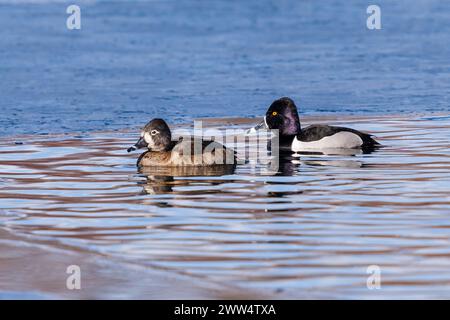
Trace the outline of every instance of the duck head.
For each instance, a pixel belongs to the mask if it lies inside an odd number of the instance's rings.
[[[170,129],[165,121],[161,119],[154,119],[147,123],[141,132],[141,135],[139,139],[134,145],[127,149],[128,152],[134,151],[143,148],[147,148],[151,151],[167,151],[171,144],[171,133]]]
[[[263,122],[259,124],[249,131],[258,130],[264,127],[267,129],[278,129],[281,136],[286,136],[295,135],[301,132],[301,128],[297,108],[293,100],[287,97],[283,97],[274,101],[270,106],[267,111]]]

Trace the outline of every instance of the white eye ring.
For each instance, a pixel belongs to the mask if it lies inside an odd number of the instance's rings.
[[[151,135],[155,135],[159,133],[157,130],[152,130],[151,133]]]

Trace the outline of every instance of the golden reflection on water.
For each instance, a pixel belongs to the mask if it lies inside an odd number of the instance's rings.
[[[82,260],[94,255],[151,270],[158,270],[187,277],[186,282],[194,284],[200,279],[221,289],[221,297],[238,297],[244,288],[255,298],[260,291],[272,298],[283,297],[301,298],[316,297],[348,298],[353,297],[450,297],[450,118],[443,116],[408,118],[353,118],[326,122],[372,131],[385,147],[369,154],[300,155],[281,158],[278,171],[261,175],[260,166],[251,162],[232,168],[163,168],[136,170],[136,155],[127,154],[125,149],[135,137],[135,132],[98,133],[81,136],[28,137],[5,138],[0,141],[0,224],[5,248],[0,257],[10,264],[2,263],[2,272],[23,268],[24,259],[8,260],[13,252],[30,250],[29,245],[45,242],[46,248],[75,254]],[[13,277],[0,278],[0,290],[64,294],[47,284],[26,285]],[[367,267],[374,264],[381,266],[383,291],[376,292],[366,289]],[[185,296],[202,297],[203,290],[188,289]],[[43,254],[32,260],[36,265],[49,263]],[[119,267],[109,266],[114,271],[129,270],[128,264]],[[238,126],[247,127],[251,121],[237,119]],[[56,264],[67,259],[56,256],[51,261]],[[105,297],[103,293],[94,291],[90,297]],[[94,283],[100,276],[90,279]]]

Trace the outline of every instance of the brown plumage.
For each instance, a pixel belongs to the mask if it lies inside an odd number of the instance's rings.
[[[170,129],[163,119],[154,119],[146,125],[141,133],[141,137],[136,144],[128,149],[129,152],[137,149],[145,147],[149,149],[138,158],[137,164],[139,167],[152,166],[205,166],[230,165],[232,166],[236,164],[236,159],[234,151],[217,142],[211,141],[203,141],[202,139],[189,137],[181,138],[177,141],[172,141]]]

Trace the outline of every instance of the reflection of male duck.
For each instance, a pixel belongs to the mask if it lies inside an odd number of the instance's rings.
[[[271,163],[272,167],[276,171],[272,171],[272,175],[290,176],[299,174],[299,169],[301,165],[314,166],[324,166],[350,168],[359,168],[364,166],[363,162],[357,158],[341,159],[337,159],[332,156],[353,156],[364,153],[362,150],[354,149],[344,149],[340,150],[329,150],[329,153],[323,149],[324,152],[310,152],[294,153],[285,151],[281,151],[277,157],[272,158]],[[277,162],[278,166],[274,166]]]

